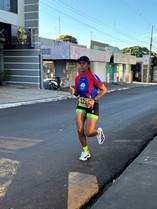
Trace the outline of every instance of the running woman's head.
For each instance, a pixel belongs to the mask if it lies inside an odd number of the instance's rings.
[[[86,56],[81,56],[77,61],[78,65],[78,70],[82,73],[86,73],[89,69],[90,71],[90,59]]]

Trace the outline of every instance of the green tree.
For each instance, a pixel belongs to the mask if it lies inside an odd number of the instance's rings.
[[[68,35],[61,35],[55,40],[61,41],[74,43],[78,44],[78,42],[76,38],[72,36]]]
[[[133,47],[123,48],[122,51],[124,54],[128,54],[135,55],[137,57],[142,57],[144,55],[148,55],[149,53],[149,51],[146,47],[134,46]]]
[[[156,52],[152,52],[151,54],[153,57],[157,57],[157,53]]]

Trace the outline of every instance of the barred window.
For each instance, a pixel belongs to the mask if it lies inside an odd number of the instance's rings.
[[[0,9],[3,10],[15,13],[19,12],[17,10],[17,0],[0,0]]]

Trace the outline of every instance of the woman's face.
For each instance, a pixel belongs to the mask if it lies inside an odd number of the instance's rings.
[[[90,64],[87,63],[89,62],[80,61],[78,64],[78,69],[80,72],[84,72],[88,71]]]

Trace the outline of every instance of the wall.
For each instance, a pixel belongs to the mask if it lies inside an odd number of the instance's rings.
[[[107,83],[111,83],[115,82],[114,79],[114,64],[112,63],[106,63],[106,67],[107,75],[106,81]]]
[[[18,14],[13,13],[1,10],[0,11],[0,21],[3,22],[15,25],[18,25],[23,27],[24,25],[24,0],[18,0]]]
[[[154,66],[153,71],[153,81],[156,82],[157,82],[157,66]]]
[[[92,49],[83,48],[75,46],[70,46],[70,59],[74,59],[74,60],[79,58],[80,56],[84,56],[84,55],[88,56],[91,61],[96,62],[109,62],[111,57],[111,53],[110,49],[105,49],[104,51],[100,51]]]
[[[9,83],[16,84],[21,84],[25,85],[26,84],[35,85],[39,85],[39,60],[38,51],[27,49],[29,50],[23,49],[5,49],[4,52],[4,68],[6,68],[10,70],[11,72],[11,79],[9,82]]]
[[[131,66],[129,65],[124,65],[124,80],[122,81],[129,83],[131,82]]]
[[[63,75],[63,71],[66,67],[66,61],[60,61],[62,60],[58,61],[54,61],[55,65],[55,76],[58,77],[62,77]]]
[[[27,49],[23,48],[24,49],[18,48],[14,49],[10,47],[11,48],[4,49],[4,67],[10,70],[11,72],[11,79],[9,82],[13,84],[32,85],[41,88],[42,86],[42,68],[40,56],[40,52],[39,31],[39,0],[24,0],[24,21],[23,23],[24,27],[31,29],[32,39],[32,47]]]
[[[106,82],[107,81],[106,70],[106,63],[100,62],[94,62],[92,66],[93,66],[92,70],[96,73],[101,80],[101,81]]]

